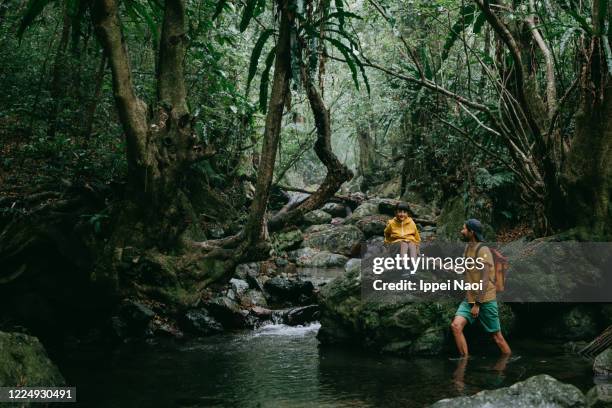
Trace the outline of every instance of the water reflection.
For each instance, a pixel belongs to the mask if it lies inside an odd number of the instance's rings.
[[[477,355],[463,361],[450,360],[445,356],[426,358],[399,358],[343,347],[319,347],[316,335],[319,324],[302,327],[270,325],[255,331],[209,337],[176,347],[127,347],[109,355],[85,351],[75,352],[61,367],[70,384],[78,387],[80,406],[95,407],[292,407],[415,407],[424,406],[443,398],[472,394],[484,389],[506,386],[536,374],[546,372],[563,381],[577,385],[585,391],[593,384],[590,363],[573,355],[563,354],[560,347],[543,350],[532,344],[516,344],[515,348],[522,358],[499,359],[493,355]]]

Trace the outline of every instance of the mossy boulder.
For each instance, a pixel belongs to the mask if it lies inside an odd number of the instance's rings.
[[[314,210],[307,213],[303,216],[303,222],[307,225],[325,224],[330,222],[332,219],[332,215],[322,210]]]
[[[348,256],[352,253],[359,250],[359,245],[364,239],[364,235],[360,229],[353,225],[339,225],[332,228],[306,234],[302,246],[316,249],[323,250]]]
[[[612,384],[597,384],[589,390],[586,395],[587,405],[590,408],[612,408]]]
[[[37,338],[21,333],[12,333],[0,332],[0,386],[5,387],[26,386],[30,387],[41,386],[64,386],[65,382],[57,367],[49,359],[43,346]]]
[[[350,216],[346,218],[345,223],[355,223],[364,217],[379,214],[378,201],[374,200],[369,200],[360,204],[353,212]]]
[[[612,377],[612,346],[599,354],[595,359],[593,365],[593,369],[595,374],[599,376],[608,377]]]
[[[401,184],[401,176],[398,176],[381,184],[379,184],[368,189],[368,194],[374,196],[394,199],[399,198],[400,194]]]
[[[405,302],[389,303],[361,300],[359,268],[350,267],[343,276],[334,280],[322,288],[319,299],[321,308],[321,328],[317,336],[323,344],[353,344],[370,349],[402,355],[423,354],[437,354],[444,349],[449,332],[448,327],[456,308],[456,304],[446,303]]]
[[[297,266],[308,267],[341,267],[345,265],[349,258],[344,255],[328,252],[330,251],[320,251],[307,247],[305,248],[300,248],[294,251],[288,252],[288,258],[294,261]]]
[[[319,297],[319,303],[321,307],[321,328],[317,336],[322,344],[350,344],[376,351],[402,355],[432,355],[454,350],[450,328],[450,324],[458,305],[457,301],[415,302],[404,296],[384,301],[377,299],[367,299],[362,297],[361,288],[360,259],[351,259],[345,266],[345,273],[322,288]],[[515,325],[515,318],[511,308],[507,304],[500,303],[500,318],[505,335],[511,332]],[[475,324],[470,333],[480,337],[492,345],[489,336],[485,336],[479,325]]]
[[[524,381],[516,383],[511,386],[494,390],[485,390],[471,396],[440,400],[432,405],[431,408],[487,408],[491,407],[502,408],[527,408],[536,407],[559,408],[571,408],[586,407],[585,397],[578,388],[570,384],[563,383],[548,375],[543,374],[531,377]]]
[[[299,229],[295,228],[287,230],[278,232],[271,234],[271,240],[273,248],[278,252],[285,251],[297,248],[303,240],[303,232]]]

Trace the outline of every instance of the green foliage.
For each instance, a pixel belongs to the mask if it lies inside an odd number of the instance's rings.
[[[246,5],[245,5],[239,27],[241,32],[244,32],[248,26],[253,16],[255,9],[256,6],[259,0],[247,0]]]
[[[93,229],[94,233],[98,235],[102,233],[102,226],[109,220],[110,216],[105,212],[100,213],[92,214],[84,214],[80,217],[87,219],[88,223]]]
[[[40,15],[44,9],[52,0],[30,0],[27,6],[20,23],[17,33],[18,37],[21,38],[28,27],[34,23],[34,22]]]
[[[252,81],[256,74],[259,60],[261,53],[266,42],[274,32],[271,28],[263,31],[254,46],[251,56],[249,66],[247,82],[247,95]],[[266,61],[266,67],[268,64]],[[268,61],[268,58],[265,60]]]
[[[135,21],[144,21],[153,37],[156,42],[159,41],[158,36],[159,25],[158,23],[161,19],[162,10],[158,4],[154,1],[148,1],[147,3],[148,7],[144,5],[138,0],[124,0],[123,4],[126,11],[133,19]]]
[[[475,4],[470,3],[461,7],[457,20],[453,25],[445,41],[441,58],[442,63],[446,61],[453,46],[461,34],[473,25],[473,33],[478,34],[486,20],[484,15]]]

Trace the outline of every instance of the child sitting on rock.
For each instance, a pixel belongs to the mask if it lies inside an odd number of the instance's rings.
[[[413,220],[409,215],[410,210],[408,204],[401,202],[396,205],[394,218],[388,221],[387,225],[384,231],[384,240],[385,244],[400,243],[400,252],[402,256],[409,252],[411,258],[416,258],[420,241],[420,236],[416,225]]]

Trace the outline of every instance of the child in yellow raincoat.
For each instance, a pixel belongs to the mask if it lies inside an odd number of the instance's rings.
[[[384,242],[387,244],[400,243],[400,249],[402,256],[409,252],[411,258],[415,258],[418,254],[418,250],[421,239],[416,225],[413,220],[409,215],[410,210],[407,204],[401,202],[396,205],[394,218],[388,221],[387,225],[384,231]]]

